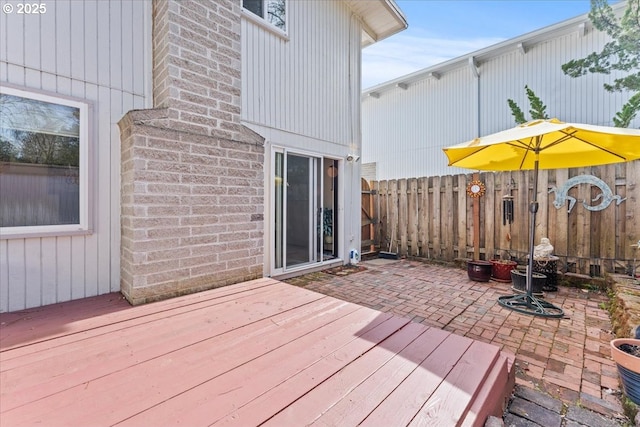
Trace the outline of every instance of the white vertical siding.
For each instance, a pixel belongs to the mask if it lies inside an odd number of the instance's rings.
[[[242,121],[266,138],[266,159],[270,159],[272,145],[307,151],[317,155],[345,159],[348,153],[359,154],[361,143],[360,111],[360,74],[362,26],[360,20],[342,1],[289,1],[287,21],[288,32],[286,38],[268,30],[246,18],[242,20]],[[340,243],[339,254],[347,260],[350,248],[359,248],[360,236],[360,163],[341,162],[340,176],[344,178],[338,192],[340,211]],[[268,231],[265,236],[265,274],[270,275],[271,240]],[[271,200],[270,160],[265,163],[265,200]],[[272,224],[271,210],[268,206],[265,210],[265,224]]]
[[[242,50],[243,54],[242,77],[242,119],[247,122],[348,146],[353,143],[354,135],[358,135],[357,122],[350,119],[359,111],[359,78],[360,24],[343,2],[320,2],[289,2],[287,19],[288,35],[287,39],[267,30],[248,19],[242,19]],[[312,149],[316,147],[300,147]]]
[[[481,134],[486,135],[509,127],[515,124],[506,100],[513,99],[522,108],[526,118],[530,119],[529,106],[524,87],[527,84],[547,106],[547,115],[566,121],[582,122],[602,125],[613,125],[612,117],[624,102],[621,94],[610,94],[603,89],[604,82],[611,81],[611,76],[589,74],[579,78],[571,78],[562,72],[561,65],[572,59],[583,57],[594,51],[600,51],[607,38],[602,33],[593,32],[584,37],[573,33],[534,46],[525,54],[515,51],[499,56],[481,64],[482,116]]]
[[[363,102],[363,148],[362,162],[376,162],[378,179],[434,175],[448,163],[440,148],[475,137],[477,132],[477,84],[469,67],[463,67],[442,75],[439,80],[431,78],[412,83],[406,90],[398,89],[383,93],[379,99],[368,97]],[[456,172],[446,171],[450,174]]]
[[[100,294],[119,290],[120,196],[120,142],[117,122],[129,110],[147,106],[148,73],[145,67],[149,54],[150,9],[148,0],[89,0],[81,1],[57,0],[47,2],[47,12],[41,15],[0,14],[0,82],[20,86],[27,90],[42,91],[89,101],[93,106],[89,123],[93,152],[90,174],[92,187],[93,233],[88,235],[14,239],[0,239],[0,313]]]
[[[574,79],[562,73],[562,64],[600,50],[609,39],[605,34],[592,30],[583,35],[575,32],[559,36],[526,48],[526,55],[517,49],[493,55],[486,59],[478,61],[479,79],[473,75],[467,61],[461,61],[457,67],[442,72],[439,80],[427,76],[410,84],[407,90],[393,87],[380,90],[380,98],[364,98],[362,102],[363,162],[376,162],[378,179],[388,179],[468,173],[468,170],[448,167],[446,157],[440,148],[512,127],[515,123],[507,103],[507,99],[514,99],[529,120],[529,105],[524,87],[528,85],[547,106],[547,115],[563,120],[611,126],[613,116],[628,99],[629,94],[610,93],[603,90],[603,83],[612,81],[615,75],[587,75]]]

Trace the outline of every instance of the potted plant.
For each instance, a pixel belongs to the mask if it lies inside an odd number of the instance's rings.
[[[640,406],[640,339],[630,338],[618,338],[612,340],[610,343],[612,357],[617,365],[623,391],[631,401]]]
[[[526,283],[527,275],[525,271],[521,271],[513,268],[510,272],[513,283],[512,290],[519,292],[527,292]],[[532,294],[540,296],[543,295],[543,288],[546,283],[546,277],[544,274],[533,272],[532,275]]]
[[[333,214],[332,209],[328,208],[324,208],[323,213],[323,222],[322,224],[324,240],[326,244],[331,244],[333,240]]]
[[[467,263],[467,270],[469,279],[475,281],[483,282],[487,282],[491,279],[492,264],[491,262],[482,260],[468,260]]]
[[[508,283],[512,281],[511,274],[511,270],[515,269],[517,265],[517,262],[511,260],[501,259],[493,259],[489,261],[493,264],[492,265],[491,279],[500,282]]]

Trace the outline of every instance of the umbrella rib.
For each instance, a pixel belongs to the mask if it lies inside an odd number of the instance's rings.
[[[597,145],[585,140],[582,138],[575,136],[571,134],[567,134],[567,137],[572,137],[588,145],[605,152],[624,161],[627,161],[627,158],[608,149]]]
[[[525,152],[522,158],[519,168],[521,170],[526,160],[528,154],[533,151],[534,153],[539,147],[539,137],[530,137],[529,142],[525,142],[521,140],[515,140],[520,144],[508,144],[514,146],[518,148],[524,148]],[[538,140],[538,142],[535,148],[532,148],[534,139]]]
[[[476,151],[472,151],[474,152],[469,154],[461,158],[449,163],[449,166],[456,166],[457,163],[468,158],[469,157],[474,155],[490,147],[486,146],[481,146],[483,147],[479,147]]]

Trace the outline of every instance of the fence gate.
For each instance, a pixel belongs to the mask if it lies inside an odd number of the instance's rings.
[[[374,230],[377,223],[377,216],[375,198],[377,196],[377,192],[371,188],[367,180],[361,177],[361,254],[367,254],[376,250],[375,234]]]

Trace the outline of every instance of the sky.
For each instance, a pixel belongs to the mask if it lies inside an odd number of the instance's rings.
[[[589,12],[590,8],[590,0],[396,0],[396,4],[401,8],[408,22],[408,29],[365,48],[362,53],[362,85],[365,89],[460,56],[476,51],[495,44]]]

